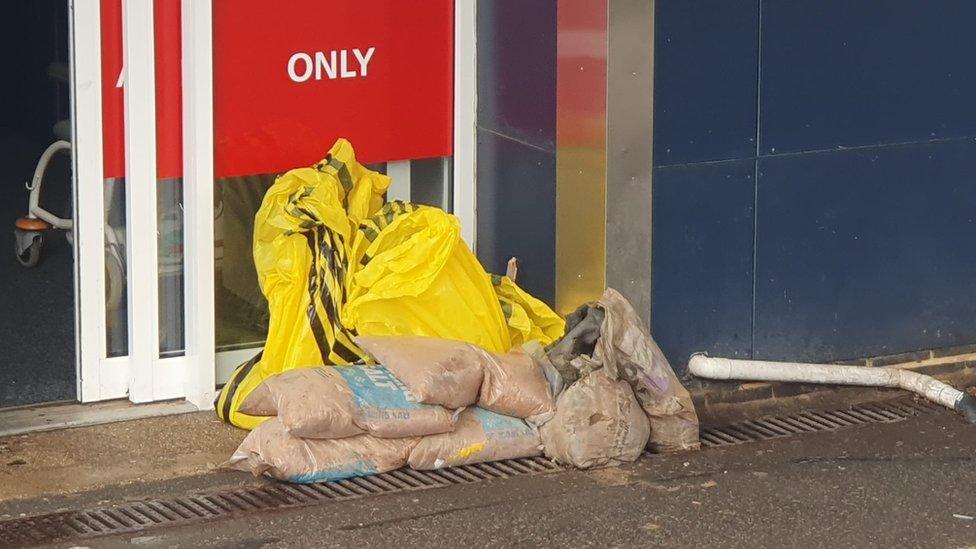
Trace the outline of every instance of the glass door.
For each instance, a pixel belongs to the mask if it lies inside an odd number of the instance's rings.
[[[124,187],[124,126],[122,6],[121,0],[77,0],[70,3],[71,37],[71,89],[75,210],[75,243],[76,265],[79,396],[82,402],[124,398],[128,395],[127,292],[126,285]]]
[[[251,246],[254,214],[277,173],[319,162],[338,137],[350,139],[360,160],[395,178],[387,197],[441,206],[461,217],[465,240],[474,244],[475,3],[444,0],[416,3],[387,0],[361,5],[302,0],[283,6],[258,0],[74,0],[73,5],[74,123],[80,146],[76,161],[79,255],[81,396],[86,401],[125,397],[137,403],[182,397],[202,408],[211,406],[216,384],[224,382],[234,368],[262,348],[269,315],[255,275]]]
[[[127,397],[137,403],[184,397],[200,407],[208,407],[214,395],[212,330],[206,320],[212,311],[199,315],[202,297],[213,289],[189,281],[198,265],[188,253],[197,251],[199,242],[193,193],[185,191],[184,162],[183,12],[180,0],[77,0],[72,3],[72,78],[74,125],[77,145],[75,160],[78,253],[80,394],[83,402]],[[204,230],[209,230],[213,219],[209,217]],[[198,337],[192,328],[210,336]]]

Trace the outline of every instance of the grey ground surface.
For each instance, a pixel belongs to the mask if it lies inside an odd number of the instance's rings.
[[[361,547],[656,546],[689,547],[965,547],[976,545],[976,512],[974,457],[976,453],[976,429],[947,412],[887,425],[871,425],[840,431],[648,459],[624,467],[516,478],[264,513],[141,534],[65,543],[61,547]],[[96,490],[63,498],[24,500],[3,505],[0,512],[16,516],[69,507],[263,482],[242,474],[222,473]]]
[[[61,230],[49,233],[42,248],[40,264],[33,268],[24,268],[16,261],[14,253],[14,222],[27,212],[28,193],[23,184],[32,177],[38,158],[49,143],[34,142],[7,129],[0,128],[0,284],[4,314],[0,316],[0,340],[5,344],[0,358],[0,407],[17,406],[40,402],[67,400],[75,398],[75,365],[73,267],[72,249]],[[42,190],[42,205],[57,215],[71,217],[69,198],[71,194],[67,158],[59,155],[51,165]]]

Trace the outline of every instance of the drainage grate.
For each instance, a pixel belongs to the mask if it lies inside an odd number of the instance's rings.
[[[155,499],[109,507],[55,513],[0,522],[0,547],[22,547],[68,540],[137,532],[157,527],[183,525],[194,522],[267,510],[302,506],[328,501],[340,501],[376,495],[429,489],[525,475],[553,472],[563,468],[543,458],[525,458],[449,468],[435,471],[418,471],[403,469],[368,477],[303,485],[270,482],[263,486],[163,499]],[[898,422],[919,414],[940,410],[939,406],[909,397],[881,403],[858,405],[849,409],[771,417],[734,423],[726,426],[703,429],[700,434],[702,447],[718,447],[786,437],[812,432],[831,431],[864,424]]]
[[[418,471],[403,469],[367,477],[302,485],[270,482],[265,486],[222,491],[209,494],[150,500],[88,510],[61,512],[0,522],[0,547],[22,547],[73,539],[138,532],[154,527],[183,525],[194,522],[252,512],[308,505],[328,501],[339,501],[381,494],[420,490],[556,471],[562,468],[543,458],[524,458],[441,469],[436,471]]]
[[[878,403],[857,405],[843,410],[804,412],[792,415],[766,417],[758,420],[747,420],[719,427],[701,429],[700,440],[703,447],[719,447],[786,437],[805,433],[833,431],[858,425],[878,423],[892,423],[902,421],[919,414],[940,410],[942,407],[925,400],[917,400],[913,397],[906,397]]]

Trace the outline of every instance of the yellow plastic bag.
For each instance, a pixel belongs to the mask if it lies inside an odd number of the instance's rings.
[[[459,219],[436,208],[400,202],[382,203],[390,178],[357,164],[351,144],[340,139],[323,161],[313,167],[293,170],[278,178],[265,197],[254,223],[254,254],[258,278],[270,310],[269,332],[263,352],[238,368],[215,402],[218,417],[249,430],[265,419],[237,412],[242,400],[267,377],[297,367],[361,363],[369,359],[353,341],[354,335],[421,335],[468,342],[499,353],[532,338],[546,345],[563,335],[564,321],[543,303],[524,292],[507,278],[488,275],[460,236]]]
[[[322,162],[312,167],[293,170],[279,177],[268,191],[255,218],[253,244],[253,254],[260,287],[268,302],[270,315],[268,334],[263,352],[238,368],[218,396],[215,406],[219,417],[240,427],[251,429],[266,418],[242,415],[237,410],[244,398],[267,377],[295,367],[362,362],[366,356],[352,341],[353,334],[338,321],[345,298],[348,247],[361,221],[380,209],[390,180],[387,176],[366,169],[356,162],[354,152],[348,141],[340,139]]]
[[[470,342],[491,351],[506,352],[512,344],[498,299],[481,265],[460,238],[460,224],[457,218],[435,208],[420,207],[415,210],[398,216],[366,248],[361,268],[352,276],[348,301],[343,310],[342,323],[355,327],[359,334],[384,336],[405,335],[419,335]]]

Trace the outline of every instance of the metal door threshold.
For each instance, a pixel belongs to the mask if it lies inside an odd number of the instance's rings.
[[[0,410],[0,437],[86,426],[96,425],[154,417],[198,412],[195,406],[183,400],[164,401],[146,404],[134,404],[126,400],[113,400],[94,403],[83,404],[74,402],[12,408]]]
[[[433,471],[398,470],[368,477],[302,485],[270,482],[264,486],[126,503],[118,505],[54,513],[0,522],[0,547],[16,547],[139,532],[162,527],[177,526],[257,512],[381,495],[475,483],[488,480],[555,472],[564,468],[544,458],[537,457],[461,466]],[[859,405],[846,409],[773,416],[702,429],[700,435],[702,448],[722,447],[818,432],[827,432],[861,425],[903,421],[913,416],[942,410],[938,406],[908,397],[879,403]]]

